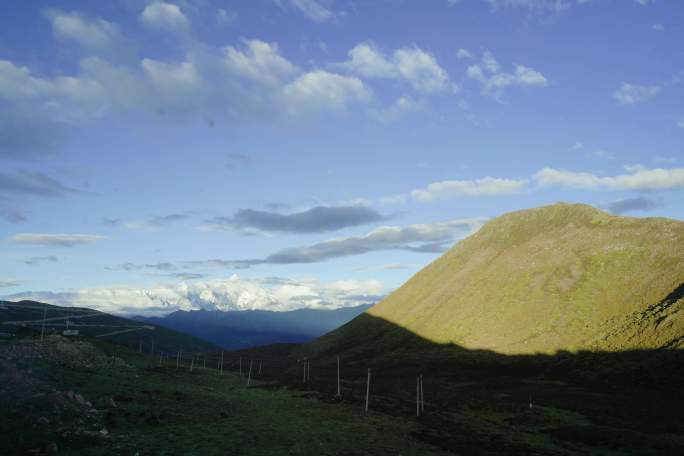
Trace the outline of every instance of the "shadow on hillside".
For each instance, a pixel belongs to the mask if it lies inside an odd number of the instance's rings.
[[[684,404],[680,381],[684,376],[684,350],[664,349],[614,352],[564,351],[553,354],[506,355],[487,350],[469,350],[454,344],[436,344],[386,320],[364,313],[351,322],[309,344],[286,347],[279,345],[271,357],[271,346],[239,352],[242,357],[264,359],[278,378],[278,383],[330,402],[342,400],[363,409],[365,403],[368,369],[372,371],[369,403],[372,410],[403,417],[416,416],[416,376],[424,376],[426,411],[419,419],[425,426],[415,437],[459,454],[586,454],[606,451],[618,454],[684,454],[684,425],[679,417]],[[341,400],[337,395],[337,357],[341,359]],[[667,299],[680,299],[682,290],[680,286]]]
[[[560,351],[553,354],[522,354],[508,355],[489,350],[479,350],[467,349],[455,344],[441,344],[433,342],[387,320],[364,313],[351,322],[309,344],[298,346],[290,355],[296,358],[309,358],[324,368],[335,363],[337,355],[343,358],[346,366],[358,368],[367,367],[387,368],[418,372],[431,372],[441,377],[454,378],[467,381],[488,376],[518,378],[534,376],[552,376],[557,378],[598,385],[634,387],[652,387],[662,389],[679,389],[684,373],[684,350],[671,349],[633,350],[612,352],[602,351]],[[684,291],[682,284],[663,303],[681,298]]]

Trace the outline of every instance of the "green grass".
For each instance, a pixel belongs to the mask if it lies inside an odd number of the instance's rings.
[[[339,403],[334,404],[304,397],[302,392],[292,392],[279,388],[247,387],[245,378],[226,372],[221,377],[214,369],[176,369],[174,365],[156,367],[156,360],[107,343],[95,342],[99,348],[124,359],[128,367],[93,369],[66,367],[54,362],[22,360],[20,364],[24,375],[38,382],[23,392],[25,397],[17,403],[5,396],[0,421],[3,436],[23,437],[12,443],[24,449],[40,448],[50,441],[57,442],[59,454],[88,455],[129,454],[182,455],[236,454],[245,455],[330,455],[399,454],[408,455],[445,454],[439,449],[412,439],[412,435],[421,425],[409,419],[401,420],[376,412],[364,416],[360,407]],[[44,398],[32,399],[35,394],[48,393],[48,398],[65,390],[72,390],[80,394],[100,412],[87,419],[85,409],[74,408],[55,411],[55,402]],[[106,438],[79,435],[78,429],[95,432],[103,428],[109,432]],[[49,418],[51,424],[45,428],[35,424],[40,415]],[[17,450],[16,446],[4,451],[8,455]],[[110,402],[112,398],[118,404],[115,408]]]
[[[585,205],[557,204],[550,206],[510,213],[494,219],[415,275],[401,287],[367,312],[423,339],[440,344],[453,343],[468,349],[484,349],[506,354],[551,353],[561,350],[625,350],[681,347],[684,342],[684,299],[680,296],[668,306],[659,306],[668,295],[684,284],[684,223],[670,219],[617,217]],[[404,341],[386,334],[373,334],[386,345],[375,347],[389,352]],[[358,319],[321,340],[348,339],[346,333],[364,320]],[[365,328],[359,328],[357,334],[369,333]]]

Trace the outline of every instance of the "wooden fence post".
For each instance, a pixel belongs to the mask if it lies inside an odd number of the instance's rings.
[[[341,399],[340,377],[340,358],[341,357],[337,356],[337,393],[336,397]]]
[[[424,412],[424,393],[423,376],[421,373],[419,377],[420,381],[420,398],[421,408],[421,412]]]
[[[369,407],[369,394],[371,375],[371,368],[368,368],[367,380],[366,397],[365,408],[365,412],[368,413]]]
[[[181,351],[179,350],[177,354],[177,358],[176,369],[178,369],[180,364]]]
[[[420,378],[418,375],[416,378],[416,416],[419,417],[420,415]]]
[[[247,382],[247,386],[249,387],[251,383],[252,364],[252,362],[254,361],[250,360],[249,370]]]

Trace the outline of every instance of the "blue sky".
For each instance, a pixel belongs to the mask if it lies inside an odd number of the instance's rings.
[[[177,309],[290,309],[300,307],[330,308],[372,302],[397,287],[451,245],[500,213],[562,201],[586,203],[621,215],[684,218],[684,3],[672,0],[505,0],[415,1],[269,0],[242,2],[202,0],[162,1],[120,0],[109,2],[8,0],[0,9],[0,295],[95,307],[112,312],[162,314]]]

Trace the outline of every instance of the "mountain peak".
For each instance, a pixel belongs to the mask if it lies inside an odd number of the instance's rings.
[[[486,349],[504,353],[525,353],[588,349],[614,350],[669,347],[684,340],[684,298],[668,299],[684,282],[684,222],[660,218],[638,218],[615,216],[588,205],[560,203],[553,205],[508,213],[494,219],[417,274],[387,298],[369,310],[369,314],[434,343],[452,343],[470,349]]]

